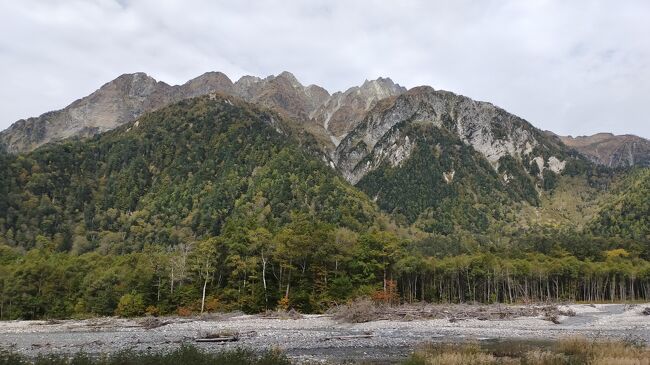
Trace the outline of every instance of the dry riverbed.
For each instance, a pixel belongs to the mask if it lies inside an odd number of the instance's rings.
[[[32,356],[53,353],[110,353],[126,349],[160,351],[172,349],[184,343],[190,343],[204,349],[218,351],[225,348],[246,347],[257,349],[276,347],[283,350],[295,360],[309,362],[343,362],[363,359],[384,362],[398,361],[408,355],[418,344],[435,341],[522,341],[541,342],[571,336],[581,336],[597,339],[619,339],[650,344],[650,316],[642,313],[649,304],[635,305],[613,304],[575,304],[558,307],[558,315],[551,320],[544,306],[433,306],[420,312],[437,314],[422,319],[412,307],[399,313],[407,313],[399,319],[392,316],[364,323],[347,323],[328,315],[304,315],[296,319],[270,318],[258,315],[218,315],[201,318],[184,318],[134,319],[100,318],[85,320],[43,321],[12,321],[0,322],[0,348]],[[211,333],[238,333],[237,341],[220,343],[196,343],[195,339]],[[472,316],[466,313],[481,313]]]

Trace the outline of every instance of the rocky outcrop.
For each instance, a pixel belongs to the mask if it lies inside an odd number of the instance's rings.
[[[610,133],[599,133],[591,136],[568,137],[558,136],[564,144],[574,149],[593,162],[610,167],[624,167],[635,166],[650,167],[650,140],[645,139],[634,135],[614,135]]]
[[[0,139],[9,152],[19,152],[28,151],[50,141],[63,139],[74,136],[86,136],[112,129],[137,117],[143,113],[166,103],[165,95],[171,90],[171,86],[157,81],[143,73],[136,73],[121,76],[114,80],[104,85],[100,89],[86,97],[74,102],[64,109],[46,113],[38,117],[18,121],[0,134]]]
[[[479,152],[497,169],[501,158],[505,156],[513,156],[518,158],[529,155],[545,139],[544,135],[526,121],[488,103],[475,101],[469,98],[444,91],[437,91],[430,87],[416,87],[397,97],[384,99],[371,109],[357,127],[342,140],[334,155],[334,160],[348,181],[355,183],[385,159],[393,161],[407,158],[409,148],[398,149],[393,146],[398,140],[404,140],[399,129],[409,123],[429,123],[437,127],[446,129],[458,135],[464,143],[470,145]],[[556,158],[553,162],[553,170],[561,171],[565,165]],[[399,156],[392,154],[394,150],[399,152]]]
[[[318,125],[322,125],[327,132],[334,144],[337,145],[349,132],[355,128],[369,110],[376,105],[378,101],[404,93],[406,89],[395,83],[389,78],[379,78],[376,80],[366,81],[359,87],[353,87],[343,92],[334,93],[328,100],[317,109],[312,112],[310,116]]]
[[[234,86],[234,94],[241,97],[245,100],[265,107],[273,109],[286,117],[299,121],[304,121],[309,120],[309,115],[329,98],[329,93],[321,87],[314,85],[304,86],[297,80],[293,74],[285,71],[276,76],[269,76],[263,79],[246,75],[236,82]]]
[[[77,136],[84,137],[107,131],[137,118],[143,114],[160,108],[176,101],[213,92],[231,93],[233,84],[223,73],[210,72],[178,86],[173,86],[157,81],[144,73],[125,74],[106,84],[90,95],[78,100],[61,110],[46,113],[38,117],[18,121],[4,131],[0,132],[0,141],[9,152],[15,153],[29,151],[49,142]]]

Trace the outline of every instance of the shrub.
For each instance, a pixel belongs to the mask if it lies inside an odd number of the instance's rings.
[[[399,294],[397,288],[397,282],[394,280],[386,280],[386,289],[379,290],[372,294],[372,299],[376,302],[391,305],[398,305],[400,301]]]
[[[192,311],[190,308],[183,306],[177,309],[177,314],[182,317],[187,317],[192,315]]]
[[[220,307],[220,303],[217,297],[209,296],[206,298],[205,305],[205,312],[214,312],[218,311]]]
[[[149,307],[148,305],[145,311],[146,315],[152,316],[156,317],[160,315],[160,311],[158,307],[151,305]]]
[[[286,296],[285,296],[278,301],[278,305],[277,306],[278,310],[287,311],[289,307],[289,298]]]
[[[126,317],[130,317],[137,316],[144,314],[145,310],[144,300],[142,295],[133,292],[128,294],[123,295],[119,300],[117,308],[115,312],[118,316]]]

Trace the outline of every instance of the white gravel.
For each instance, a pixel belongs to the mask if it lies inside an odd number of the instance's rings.
[[[247,347],[258,349],[277,347],[286,351],[288,355],[299,360],[319,361],[330,360],[378,359],[389,360],[403,357],[420,343],[433,341],[494,340],[547,340],[578,335],[590,338],[635,340],[650,344],[650,317],[640,313],[649,303],[642,305],[604,304],[588,305],[576,304],[565,306],[575,311],[576,317],[560,317],[561,324],[554,324],[539,317],[522,317],[504,320],[462,320],[453,323],[445,319],[402,321],[389,321],[385,320],[355,324],[339,323],[327,316],[308,315],[301,319],[271,319],[248,315],[231,316],[214,319],[162,318],[171,324],[152,329],[145,329],[135,320],[112,318],[100,318],[87,320],[43,321],[12,321],[0,322],[0,347],[30,355],[50,353],[75,353],[81,351],[92,353],[108,353],[126,349],[164,351],[177,347],[184,343],[194,343],[194,339],[203,333],[234,330],[243,334],[238,342],[218,344],[214,343],[196,344],[202,348],[217,351],[224,348]],[[332,337],[371,334],[372,338],[332,339]]]

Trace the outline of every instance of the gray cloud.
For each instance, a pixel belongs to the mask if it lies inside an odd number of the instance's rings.
[[[644,0],[619,2],[609,1],[514,0],[404,1],[238,1],[187,0],[183,1],[137,0],[25,0],[0,2],[0,74],[3,82],[0,88],[0,130],[16,120],[63,107],[123,73],[142,71],[170,84],[181,83],[206,71],[219,70],[236,79],[245,74],[264,76],[290,70],[305,84],[316,83],[334,92],[382,75],[408,87],[426,84],[491,102],[525,118],[538,127],[564,134],[580,135],[604,131],[650,136],[650,119],[645,111],[650,94],[650,2]]]

